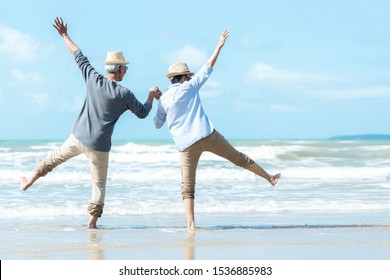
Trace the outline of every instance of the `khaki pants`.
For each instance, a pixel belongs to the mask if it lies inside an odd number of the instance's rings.
[[[89,161],[92,180],[92,195],[88,209],[88,210],[91,215],[100,217],[103,211],[105,196],[106,183],[108,166],[109,152],[100,152],[87,147],[72,135],[56,150],[58,151],[50,152],[36,168],[38,175],[43,176],[52,171],[56,167],[71,158],[80,155],[81,153],[85,154]]]
[[[234,164],[241,167],[246,168],[250,167],[255,162],[246,155],[238,151],[218,132],[215,129],[212,134],[205,138],[198,141],[180,153],[181,168],[182,174],[182,193],[183,199],[195,199],[196,170],[201,154],[206,151],[211,152],[230,161]]]

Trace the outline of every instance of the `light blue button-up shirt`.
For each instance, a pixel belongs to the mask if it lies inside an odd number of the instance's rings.
[[[166,121],[170,132],[172,136],[176,146],[179,151],[183,151],[196,142],[208,136],[213,132],[214,128],[213,124],[210,122],[203,109],[199,95],[199,90],[207,80],[214,69],[206,64],[193,76],[192,79],[181,84],[178,83],[170,85],[165,93],[161,97],[158,104],[158,107],[154,121],[156,128],[161,128]]]

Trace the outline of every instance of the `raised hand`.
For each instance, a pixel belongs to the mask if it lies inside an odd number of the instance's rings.
[[[218,58],[220,52],[225,43],[227,38],[229,35],[229,31],[226,29],[225,29],[220,36],[219,40],[215,49],[213,53],[209,59],[208,59],[207,63],[210,67],[214,67],[215,64]]]
[[[229,31],[226,29],[225,29],[220,36],[220,38],[218,44],[219,47],[223,47],[226,41],[226,40],[229,36]]]
[[[54,20],[55,24],[53,24],[54,27],[58,32],[60,36],[63,36],[67,34],[67,25],[66,23],[64,24],[62,17],[56,17],[55,22]]]

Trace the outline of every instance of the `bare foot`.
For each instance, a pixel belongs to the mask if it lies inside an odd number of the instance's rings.
[[[192,227],[188,227],[185,229],[189,232],[195,232],[195,226],[190,226]]]
[[[274,186],[277,184],[278,180],[281,176],[281,175],[279,172],[278,174],[271,176],[270,181],[271,185]]]
[[[186,230],[190,232],[193,231],[195,231],[195,222],[193,221],[189,221],[187,222],[187,226]]]
[[[90,229],[97,229],[97,224],[96,226],[98,218],[97,216],[90,215],[90,217],[88,227]]]
[[[25,191],[32,185],[28,180],[26,177],[20,177],[21,181],[21,188],[24,192]]]

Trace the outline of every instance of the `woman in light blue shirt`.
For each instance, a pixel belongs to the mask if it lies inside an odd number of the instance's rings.
[[[229,34],[228,30],[224,30],[214,51],[209,59],[196,74],[190,72],[186,63],[178,63],[174,64],[169,67],[167,76],[172,83],[160,99],[157,112],[154,121],[156,128],[161,128],[166,121],[176,146],[180,152],[180,156],[182,173],[182,193],[187,220],[187,229],[191,230],[195,229],[194,207],[196,172],[197,167],[201,154],[206,151],[211,152],[228,160],[238,166],[245,168],[267,180],[274,187],[280,177],[280,173],[275,175],[270,175],[262,168],[250,158],[246,155],[236,150],[215,128],[204,112],[199,95],[199,90],[209,78],[221,50],[224,45]]]

